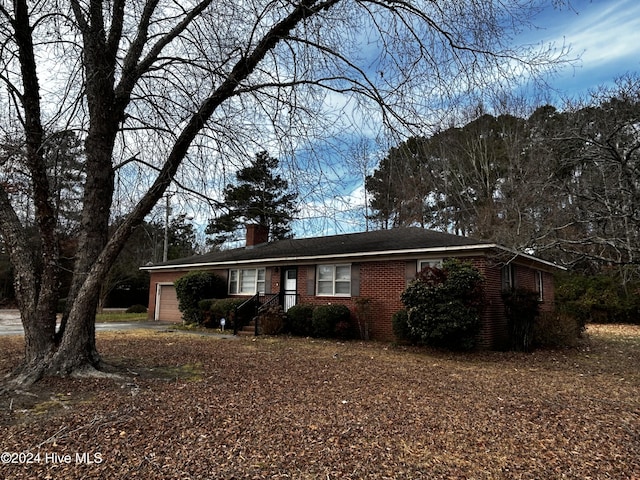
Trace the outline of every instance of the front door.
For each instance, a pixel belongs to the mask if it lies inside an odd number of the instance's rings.
[[[283,276],[284,292],[283,307],[285,312],[292,306],[296,305],[297,301],[297,269],[293,268],[289,268],[284,270]]]

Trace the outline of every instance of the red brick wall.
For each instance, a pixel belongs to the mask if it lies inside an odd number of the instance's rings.
[[[352,311],[352,323],[357,327],[356,314],[356,299],[361,298],[369,298],[373,301],[370,306],[370,337],[377,340],[394,341],[391,319],[394,313],[403,308],[400,296],[407,284],[407,273],[418,262],[413,260],[403,261],[377,261],[354,264],[354,268],[359,268],[359,295],[351,297],[330,297],[316,296],[314,292],[308,292],[308,275],[315,267],[302,266],[298,268],[297,282],[299,297],[298,302],[317,305],[330,304],[344,304]],[[500,349],[508,347],[508,336],[507,323],[502,296],[502,286],[501,267],[492,264],[483,256],[464,259],[473,263],[485,277],[484,302],[482,312],[482,323],[479,335],[479,347],[484,348]],[[525,266],[515,266],[516,284],[522,288],[536,289],[535,270]],[[543,272],[544,292],[545,301],[540,306],[544,309],[553,309],[553,275]],[[274,292],[279,291],[279,276],[274,274],[272,278],[272,287]],[[313,280],[310,285],[316,285]]]
[[[541,311],[553,311],[555,308],[555,287],[554,278],[553,274],[547,272],[543,272],[543,295],[544,297],[541,306]]]
[[[406,281],[405,277],[406,261],[388,261],[386,262],[368,262],[360,265],[360,296],[372,300],[370,308],[371,313],[370,326],[370,338],[390,341],[394,340],[391,318],[400,309],[404,308],[400,298],[401,294],[406,289]]]
[[[359,270],[360,286],[358,296],[344,297],[318,296],[308,293],[309,269],[306,265],[298,269],[297,283],[299,296],[298,303],[304,303],[316,305],[339,304],[345,305],[351,310],[353,327],[357,329],[357,320],[356,315],[358,298],[370,298],[369,334],[371,339],[391,341],[394,339],[391,321],[392,315],[403,307],[399,297],[406,285],[405,278],[405,261],[397,261],[393,262],[369,262],[352,265]]]
[[[275,268],[271,267],[266,269],[266,280],[268,283],[268,285],[265,285],[266,293],[276,293],[280,292],[281,272],[279,268],[278,271],[275,271]]]
[[[485,259],[476,259],[474,263],[478,267],[485,277],[483,320],[479,336],[479,346],[483,348],[498,349],[506,349],[509,345],[508,326],[502,294],[502,266],[489,264]],[[536,269],[523,265],[515,264],[514,269],[516,287],[536,291]],[[541,311],[552,311],[554,307],[554,279],[552,273],[542,272],[543,278],[543,300],[540,304]]]
[[[261,225],[255,224],[246,224],[246,246],[249,247],[265,243],[269,240],[269,227]]]
[[[370,338],[378,340],[394,341],[391,318],[395,312],[403,308],[400,296],[406,287],[408,279],[408,272],[415,268],[416,260],[397,260],[395,261],[375,261],[352,264],[358,275],[352,275],[352,282],[359,276],[359,294],[352,297],[324,297],[315,295],[315,280],[309,277],[309,273],[315,274],[315,266],[298,266],[297,271],[297,289],[299,294],[298,303],[308,303],[316,305],[329,304],[344,304],[352,311],[352,324],[357,328],[356,315],[356,299],[361,298],[371,298],[369,325]],[[490,263],[484,256],[464,259],[472,262],[485,277],[484,302],[482,313],[482,323],[479,335],[479,345],[483,348],[502,349],[508,345],[508,336],[507,325],[501,293],[501,267]],[[157,282],[172,282],[186,273],[182,272],[151,272],[149,299],[149,318],[154,319],[156,287]],[[536,290],[535,270],[527,266],[515,265],[515,277],[517,286]],[[544,300],[541,304],[541,310],[553,310],[554,287],[552,274],[543,272],[543,287]],[[278,293],[281,288],[281,267],[277,271],[271,266],[267,273],[267,292]],[[227,270],[213,272],[226,278]]]
[[[518,265],[515,266],[516,277],[516,287],[533,291],[537,291],[536,270],[530,267]],[[547,272],[542,272],[543,278],[543,299],[540,305],[542,310],[553,310],[554,304],[554,282],[553,275]]]
[[[507,321],[504,310],[504,304],[502,298],[502,280],[501,267],[493,265],[484,258],[480,259],[476,259],[474,263],[481,272],[485,278],[484,287],[484,302],[481,315],[482,319],[478,339],[479,348],[500,349],[506,348],[508,344],[508,338]]]

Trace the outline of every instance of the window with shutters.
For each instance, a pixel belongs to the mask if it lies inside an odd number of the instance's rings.
[[[317,269],[316,295],[320,296],[340,296],[345,297],[351,295],[351,264],[345,264],[343,265],[319,265]]]
[[[265,268],[258,268],[256,269],[231,269],[229,273],[229,294],[248,295],[254,295],[257,293],[265,293]]]

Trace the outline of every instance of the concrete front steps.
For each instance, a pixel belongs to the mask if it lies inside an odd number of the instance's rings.
[[[250,321],[250,322],[237,332],[238,336],[255,336],[255,320]]]

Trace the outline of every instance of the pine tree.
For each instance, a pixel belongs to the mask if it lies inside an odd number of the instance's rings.
[[[224,202],[229,211],[210,221],[205,233],[215,236],[211,244],[218,246],[225,242],[236,238],[235,234],[246,223],[256,223],[269,228],[269,239],[274,240],[292,237],[290,223],[298,211],[295,206],[296,193],[288,193],[288,182],[279,175],[274,174],[279,164],[278,159],[269,156],[267,151],[257,153],[251,165],[240,170],[236,174],[236,185],[228,184],[224,191]]]

